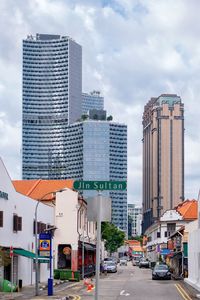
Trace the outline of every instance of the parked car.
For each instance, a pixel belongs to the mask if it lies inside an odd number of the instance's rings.
[[[127,266],[127,258],[125,257],[121,257],[120,260],[120,266],[123,266],[121,265]]]
[[[113,273],[117,272],[117,266],[115,262],[109,261],[107,261],[105,262],[103,268],[104,266],[104,273],[105,271]]]
[[[171,273],[167,265],[162,264],[160,265],[156,265],[153,270],[152,273],[152,280],[159,279],[169,279],[170,281],[171,277]]]
[[[149,268],[149,264],[150,266],[149,261],[149,260],[145,258],[141,258],[139,262],[139,268]]]
[[[108,257],[104,259],[104,263],[110,262],[114,262],[116,265],[118,263],[116,258],[114,257]]]
[[[133,267],[134,266],[138,266],[141,258],[140,256],[137,256],[133,257],[132,262]]]

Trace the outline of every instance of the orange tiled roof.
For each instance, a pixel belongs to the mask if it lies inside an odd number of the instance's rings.
[[[177,211],[182,215],[185,220],[197,219],[198,215],[198,202],[195,200],[187,200],[179,204],[176,208]]]
[[[130,246],[130,247],[132,250],[133,251],[143,252],[144,251],[142,247],[139,245],[135,246]]]
[[[136,245],[140,245],[140,241],[136,240],[127,240],[124,242],[130,246]]]
[[[43,199],[44,200],[52,200],[53,196],[53,192],[66,188],[72,189],[74,180],[45,180],[39,179],[37,180],[16,180],[12,181],[16,191],[20,193],[30,197],[31,198],[39,200]],[[45,197],[43,196],[46,195]]]

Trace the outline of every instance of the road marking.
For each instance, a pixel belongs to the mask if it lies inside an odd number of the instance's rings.
[[[129,293],[125,293],[125,290],[123,290],[120,292],[120,296],[130,296],[130,294]]]
[[[180,284],[175,284],[176,287],[179,293],[180,293],[184,300],[192,300],[192,299],[188,294],[183,288]]]

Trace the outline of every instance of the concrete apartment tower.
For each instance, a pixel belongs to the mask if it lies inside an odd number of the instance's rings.
[[[36,34],[36,36],[29,36],[23,40],[23,114],[22,137],[22,175],[23,179],[36,179],[40,178],[53,179],[62,179],[66,178],[67,172],[67,157],[65,139],[66,129],[68,125],[76,121],[81,117],[82,91],[82,47],[70,38],[65,36],[44,34]]]
[[[143,232],[168,209],[171,209],[182,201],[184,201],[184,106],[180,97],[174,94],[164,94],[156,98],[151,98],[144,108],[143,119]]]

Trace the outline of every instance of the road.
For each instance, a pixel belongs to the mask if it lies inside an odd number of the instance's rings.
[[[180,284],[176,281],[172,280],[151,280],[151,269],[140,269],[137,267],[133,267],[131,263],[129,263],[128,266],[118,267],[118,272],[115,274],[109,274],[106,276],[102,276],[100,283],[99,300],[122,300],[126,299],[143,300],[175,300],[192,299],[182,296],[181,295],[181,291],[178,285],[178,289],[175,285]],[[87,292],[86,287],[75,287],[73,293],[73,294],[80,295],[81,300],[94,300],[94,290],[90,292]]]

